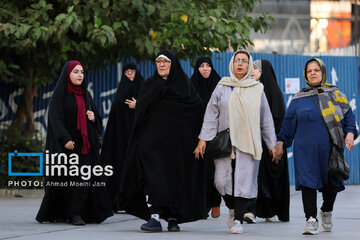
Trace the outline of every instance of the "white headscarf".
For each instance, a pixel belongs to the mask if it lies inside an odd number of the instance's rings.
[[[229,66],[230,77],[223,77],[219,83],[225,86],[234,87],[234,89],[231,95],[228,103],[229,113],[229,122],[230,136],[233,147],[235,147],[241,151],[250,154],[256,160],[261,160],[262,150],[260,124],[260,114],[261,96],[263,92],[263,84],[250,77],[253,67],[253,62],[252,57],[248,51],[242,50],[237,50],[234,54],[230,61]],[[235,75],[234,70],[234,59],[237,54],[242,52],[249,56],[249,62],[246,75],[242,79],[238,79]],[[233,148],[232,158],[234,158],[234,150]]]

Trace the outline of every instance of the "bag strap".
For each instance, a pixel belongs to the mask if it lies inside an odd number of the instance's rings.
[[[320,106],[314,95],[312,95],[313,100],[317,108],[324,123],[329,133],[331,144],[333,144],[333,140],[327,125],[322,115],[322,113],[320,107]]]

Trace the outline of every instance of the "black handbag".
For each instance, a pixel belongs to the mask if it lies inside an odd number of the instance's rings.
[[[209,142],[207,147],[206,150],[206,154],[207,158],[212,159],[217,159],[230,156],[232,150],[232,146],[230,138],[230,133],[229,129],[227,129],[220,132],[218,132],[214,139]]]
[[[344,181],[348,179],[349,179],[349,173],[350,169],[345,160],[345,158],[343,154],[339,152],[336,146],[332,144],[332,149],[331,154],[329,159],[328,174],[335,179],[339,181]]]
[[[344,181],[348,179],[349,179],[349,175],[350,169],[348,165],[345,160],[343,153],[339,152],[338,148],[333,144],[333,140],[331,138],[331,151],[329,160],[328,171],[329,176],[330,176],[339,181]],[[316,100],[314,96],[312,96],[315,103],[321,115],[321,112],[319,104]],[[325,125],[327,126],[325,122],[324,120]]]

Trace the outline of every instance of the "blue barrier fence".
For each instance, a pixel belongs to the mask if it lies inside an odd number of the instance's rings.
[[[356,118],[358,124],[360,117],[360,112],[358,108],[359,98],[359,59],[356,57],[345,57],[321,56],[327,68],[329,82],[336,85],[346,94]],[[116,64],[109,64],[105,67],[98,68],[90,72],[87,72],[85,77],[88,83],[88,89],[93,96],[96,103],[103,118],[104,127],[106,125],[111,105],[121,74],[121,63]],[[296,55],[280,55],[252,53],[253,59],[267,59],[272,63],[277,77],[278,83],[283,93],[284,99],[287,106],[295,94],[286,92],[286,79],[292,79],[293,82],[299,82],[300,89],[306,86],[302,74],[303,69],[305,62],[311,57]],[[22,90],[17,89],[11,84],[0,83],[0,123],[9,124],[14,115]],[[36,128],[42,136],[45,136],[47,125],[47,107],[55,84],[56,78],[53,83],[40,88],[37,95],[34,100],[34,112]],[[360,157],[359,138],[355,142],[355,149],[350,153],[345,150],[345,156],[351,169],[350,178],[346,183],[349,184],[360,184]],[[230,59],[233,53],[221,53],[217,54],[213,54],[212,59],[214,67],[220,76],[229,76],[229,72],[228,68]],[[138,68],[145,79],[151,76],[155,70],[154,62],[149,61],[137,63]],[[292,148],[288,148],[290,184],[294,184],[294,168],[292,153]],[[193,70],[189,60],[181,60],[180,62],[185,72],[191,77]],[[132,59],[123,59],[122,64],[130,62],[136,62]]]

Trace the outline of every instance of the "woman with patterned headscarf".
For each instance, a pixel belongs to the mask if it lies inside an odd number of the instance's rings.
[[[278,149],[281,150],[283,145],[289,148],[294,141],[294,152],[295,184],[296,190],[302,192],[303,205],[306,218],[306,224],[303,234],[317,234],[318,230],[316,190],[322,191],[323,202],[320,211],[320,215],[322,222],[321,227],[322,231],[327,232],[332,231],[332,212],[337,192],[344,190],[343,183],[329,176],[327,171],[331,149],[331,141],[340,151],[344,151],[345,145],[350,152],[354,145],[354,140],[358,135],[354,115],[346,97],[337,87],[327,83],[326,67],[320,59],[314,58],[307,61],[303,73],[307,86],[297,93],[291,102],[284,118],[280,132],[278,135]]]
[[[252,57],[248,51],[242,50],[238,50],[234,54],[230,61],[229,66],[230,77],[223,77],[215,89],[207,106],[199,139],[198,145],[194,151],[196,158],[203,157],[206,149],[206,141],[212,140],[218,132],[229,129],[232,148],[232,154],[226,157],[214,160],[215,168],[214,183],[218,191],[222,195],[226,205],[229,209],[229,214],[227,222],[231,233],[243,233],[243,217],[249,200],[257,197],[257,177],[262,151],[263,151],[261,141],[263,139],[272,155],[276,158],[276,138],[274,126],[269,106],[265,95],[263,91],[263,84],[250,77],[253,66]]]
[[[99,157],[100,143],[98,137],[102,130],[102,121],[95,104],[90,94],[86,89],[86,83],[84,79],[84,71],[82,65],[79,61],[68,61],[64,66],[54,90],[49,104],[48,113],[48,125],[45,149],[49,151],[51,158],[58,156],[56,160],[52,159],[46,167],[59,167],[66,172],[65,174],[61,171],[45,176],[45,194],[36,218],[37,222],[68,222],[74,225],[85,225],[85,223],[102,222],[108,217],[112,215],[110,204],[103,183],[105,183],[100,175],[91,175],[88,179],[84,177],[84,170],[75,171],[76,167],[83,168],[89,173],[94,166],[99,169]],[[72,160],[65,161],[60,159],[60,155],[71,159],[78,155],[78,164],[71,164]],[[101,183],[99,187],[95,183]]]

